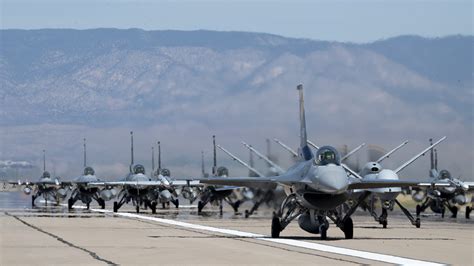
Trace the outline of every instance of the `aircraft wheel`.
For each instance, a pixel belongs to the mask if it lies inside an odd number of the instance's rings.
[[[166,203],[163,202],[162,204],[162,208],[165,209],[166,209]]]
[[[115,214],[118,210],[118,203],[115,201],[114,200],[113,207],[113,212],[115,212]]]
[[[105,201],[102,199],[100,199],[99,204],[101,208],[101,209],[105,209]]]
[[[73,200],[71,197],[68,201],[68,210],[71,210],[73,206]]]
[[[387,228],[387,220],[383,220],[385,221],[382,221],[383,228]]]
[[[416,228],[420,228],[421,226],[421,222],[419,218],[417,218],[415,222],[415,224]]]
[[[321,238],[321,240],[326,240],[327,238],[327,227],[323,224],[322,223],[319,227]],[[345,228],[344,231],[345,235],[346,234],[345,232]]]
[[[275,215],[272,219],[271,232],[271,237],[274,238],[279,238],[281,230],[281,226],[280,219],[276,216]]]
[[[202,202],[203,201],[198,201],[198,213],[202,213],[201,212],[204,206]]]
[[[174,204],[176,208],[179,208],[179,199],[175,199],[175,200]]]
[[[451,218],[456,218],[457,216],[458,208],[457,206],[453,206],[451,209],[452,214]]]
[[[251,215],[250,214],[248,210],[245,210],[245,218],[247,218]]]
[[[441,217],[444,218],[445,214],[445,208],[443,207],[441,211]]]
[[[36,198],[33,194],[32,196],[32,207],[35,207],[35,200]]]
[[[140,208],[138,203],[136,206],[136,213],[139,213]]]
[[[150,204],[150,209],[151,207],[152,214],[156,214],[156,208],[157,204],[158,203],[154,202]]]
[[[344,230],[345,239],[353,239],[353,222],[351,218],[349,216],[344,222]],[[386,225],[386,220],[385,222],[385,227]],[[327,231],[327,228],[326,229]]]
[[[86,209],[89,210],[90,206],[90,203],[87,203],[86,205]]]
[[[472,210],[472,207],[468,206],[466,206],[466,211],[465,215],[466,219],[470,219],[470,214]]]
[[[416,215],[419,216],[421,212],[421,206],[418,204],[416,207]]]

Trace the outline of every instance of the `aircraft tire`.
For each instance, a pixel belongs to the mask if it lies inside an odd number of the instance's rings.
[[[251,215],[250,214],[248,210],[245,210],[245,218],[247,218]]]
[[[280,219],[276,216],[275,215],[272,219],[271,232],[271,237],[274,238],[279,238],[281,230],[281,226]]]
[[[421,222],[419,218],[418,217],[415,221],[415,224],[416,228],[420,228],[421,226]]]
[[[204,206],[203,205],[202,201],[198,201],[198,213],[201,213]]]
[[[68,210],[71,210],[73,206],[73,200],[71,197],[68,201]]]
[[[345,237],[345,239],[353,239],[353,222],[351,218],[349,216],[344,222],[344,230],[343,230]],[[327,227],[325,230],[327,231]],[[386,220],[385,223],[386,225]]]
[[[457,218],[458,208],[457,206],[453,206],[451,209],[452,214],[451,218]]]
[[[468,206],[466,206],[466,210],[465,217],[466,219],[470,219],[470,214],[472,210],[472,207]]]
[[[87,203],[86,205],[86,209],[89,210],[90,208],[90,203]]]
[[[102,199],[100,199],[99,204],[101,208],[101,209],[105,209],[105,201]]]
[[[150,209],[151,207],[152,214],[156,214],[156,210],[157,204],[158,203],[154,202],[150,204]]]
[[[115,201],[114,200],[113,207],[113,212],[116,212],[114,213],[118,212],[118,203]]]
[[[139,213],[140,209],[139,204],[137,204],[136,207],[136,213]]]
[[[319,226],[321,240],[327,240],[327,229],[325,225],[323,224],[321,224],[320,227]],[[345,234],[345,230],[344,228],[344,232]]]
[[[383,220],[385,221],[382,221],[383,228],[387,228],[387,220]]]
[[[179,208],[179,199],[175,199],[175,200],[174,204],[177,209]]]

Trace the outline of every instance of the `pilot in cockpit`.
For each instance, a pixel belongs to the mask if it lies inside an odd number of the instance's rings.
[[[94,175],[95,173],[94,169],[91,167],[86,167],[84,170],[84,175]]]
[[[134,174],[143,174],[144,176],[145,172],[145,169],[143,165],[138,164],[134,166],[133,171]]]
[[[339,154],[335,148],[329,146],[326,146],[319,148],[316,154],[315,163],[318,165],[326,165],[331,164],[340,165],[340,158]]]

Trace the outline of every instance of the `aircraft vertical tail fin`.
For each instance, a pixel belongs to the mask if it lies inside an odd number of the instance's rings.
[[[85,168],[87,165],[86,148],[86,138],[84,138],[83,141],[84,142],[83,145],[83,167]]]
[[[152,145],[151,149],[152,153],[151,163],[152,161],[152,176],[154,175],[155,171],[154,172],[155,167],[154,156],[154,148]]]
[[[45,157],[45,151],[43,148],[43,172],[47,171],[46,170],[46,163],[45,160],[46,162]]]
[[[297,90],[299,91],[299,106],[300,128],[300,143],[299,154],[302,159],[308,161],[306,160],[311,160],[313,157],[311,150],[308,146],[307,141],[307,136],[306,123],[304,105],[303,84],[302,86],[301,84],[297,86]]]
[[[213,161],[212,174],[214,177],[217,173],[217,168],[216,147],[215,135],[212,136],[213,140]]]
[[[206,177],[205,169],[204,156],[204,151],[201,151],[201,169],[202,177]]]
[[[133,135],[133,131],[130,131],[131,141],[131,157],[130,172],[134,172],[132,170],[134,163],[134,150]]]
[[[161,142],[159,141],[157,142],[158,146],[158,166],[157,171],[158,175],[161,174],[161,167],[162,169],[161,162]]]
[[[430,151],[430,169],[434,169],[434,155],[433,148],[431,148]],[[431,137],[429,140],[430,145],[434,144],[433,143],[433,139]]]

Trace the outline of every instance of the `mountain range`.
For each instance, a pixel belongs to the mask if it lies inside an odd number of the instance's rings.
[[[80,142],[85,135],[96,143],[97,162],[108,175],[113,176],[126,169],[128,133],[132,129],[142,134],[142,158],[149,158],[149,147],[159,137],[170,144],[169,162],[179,173],[199,169],[200,149],[209,149],[209,135],[216,133],[230,148],[237,149],[241,138],[259,143],[266,137],[277,137],[297,142],[297,105],[295,88],[300,82],[305,85],[309,133],[320,142],[355,145],[362,141],[375,143],[388,148],[407,138],[414,139],[414,145],[401,154],[395,165],[427,144],[427,138],[448,135],[447,144],[440,149],[440,159],[455,172],[470,179],[473,172],[473,63],[474,36],[452,36],[433,38],[414,36],[401,36],[364,44],[346,43],[290,38],[265,33],[198,31],[157,31],[106,29],[77,30],[69,29],[46,29],[42,30],[0,30],[0,100],[1,160],[36,160],[42,148],[49,147],[59,173],[66,174],[79,170]],[[406,172],[419,175],[428,172],[425,168]]]

